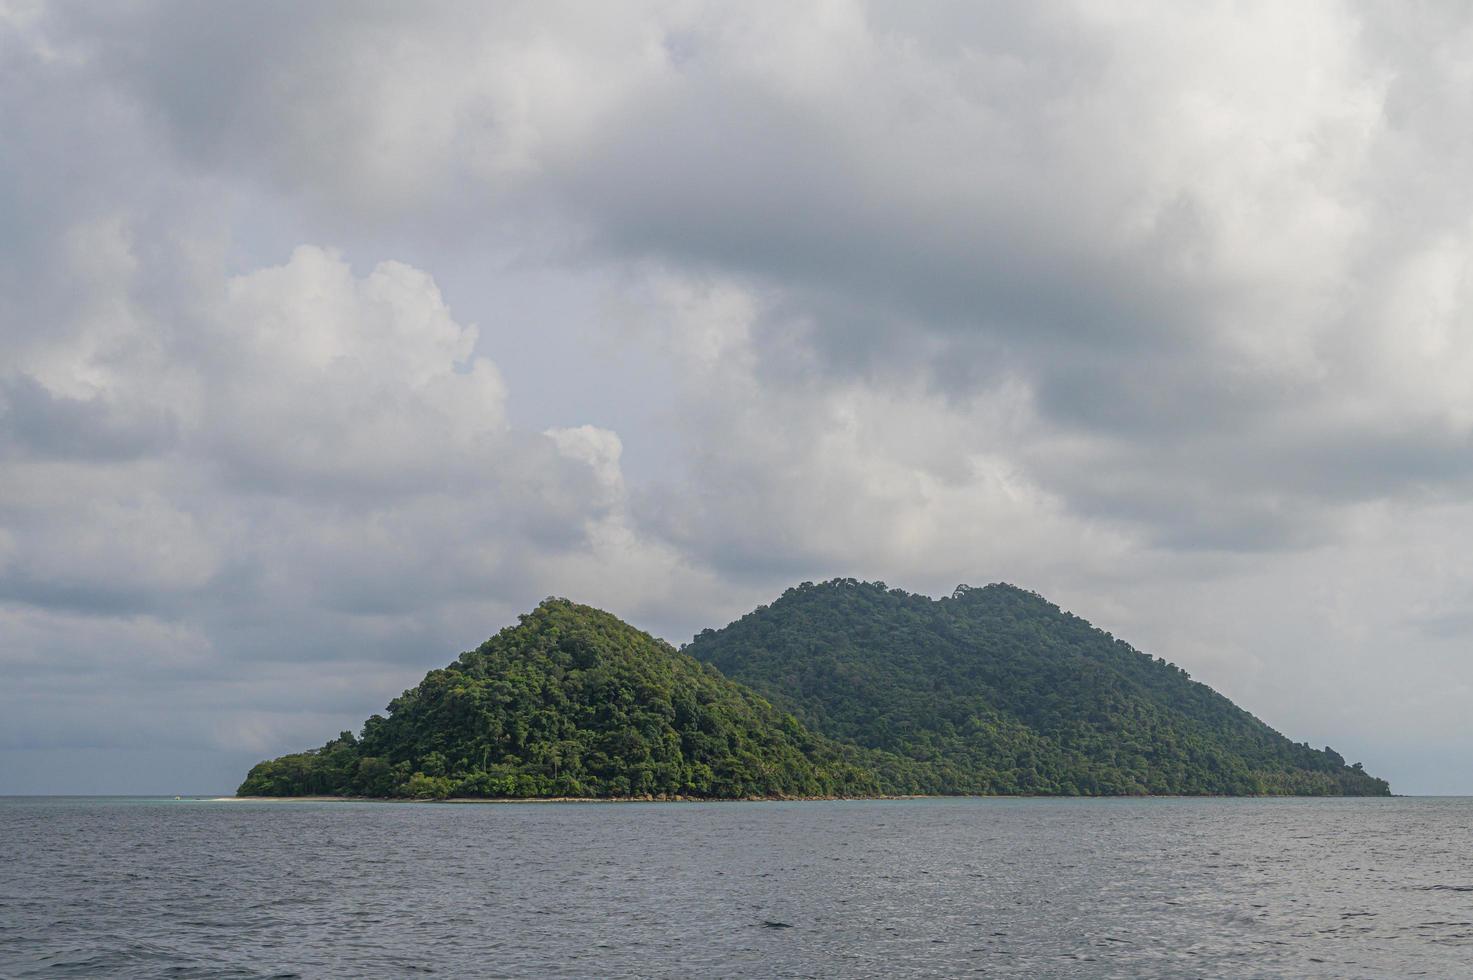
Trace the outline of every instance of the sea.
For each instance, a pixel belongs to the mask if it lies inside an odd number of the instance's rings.
[[[652,803],[496,803],[255,802],[133,798],[2,798],[0,802],[0,977],[907,977],[1448,977],[1473,975],[1473,799],[938,799],[812,802]]]

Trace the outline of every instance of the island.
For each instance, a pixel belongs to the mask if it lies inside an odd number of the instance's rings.
[[[800,585],[720,630],[705,630],[680,650],[597,609],[554,597],[390,703],[387,712],[317,748],[257,764],[238,789],[238,796],[316,796],[418,799],[784,799],[935,795],[1390,795],[1389,785],[1328,749],[1295,743],[1171,663],[1150,657],[1031,592],[1004,584],[958,589],[940,600],[850,578]]]

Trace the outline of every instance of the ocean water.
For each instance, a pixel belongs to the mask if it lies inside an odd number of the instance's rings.
[[[908,975],[1066,977],[1369,977],[1473,975],[1473,799],[979,799],[802,803],[522,804],[253,803],[102,798],[0,799],[0,976],[249,977],[387,976],[638,977],[891,977]]]

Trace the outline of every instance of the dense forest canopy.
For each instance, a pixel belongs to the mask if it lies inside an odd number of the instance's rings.
[[[938,600],[847,578],[819,584],[805,583],[719,631],[705,630],[684,650],[755,689],[815,731],[838,741],[900,757],[907,763],[890,774],[889,784],[912,792],[1002,794],[1388,794],[1388,786],[1330,750],[1296,744],[1170,663],[1145,655],[1031,592],[1001,584],[978,588],[963,587]]]
[[[521,620],[388,704],[388,717],[370,717],[359,737],[347,731],[320,749],[265,762],[254,767],[238,791],[242,795],[354,795],[388,797],[692,796],[714,798],[875,794],[883,789],[868,768],[852,761],[862,754],[815,736],[747,688],[608,614],[561,599],[549,599]]]
[[[416,798],[643,797],[745,798],[903,794],[1388,794],[1388,786],[1329,750],[1295,744],[1171,664],[1141,653],[1031,593],[1006,585],[966,588],[940,600],[842,578],[818,585],[805,583],[719,631],[706,630],[680,651],[596,609],[554,598],[392,701],[382,715],[316,749],[257,764],[237,791],[242,795],[326,795]]]

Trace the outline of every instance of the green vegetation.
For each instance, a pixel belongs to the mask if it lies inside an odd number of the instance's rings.
[[[431,671],[420,684],[390,703],[388,717],[370,717],[359,738],[346,731],[321,748],[255,765],[237,793],[267,796],[334,795],[423,798],[466,797],[517,798],[556,796],[616,797],[680,795],[713,798],[873,795],[882,789],[857,750],[843,749],[813,734],[746,688],[605,612],[553,598],[445,669]]]
[[[340,795],[407,798],[662,797],[738,798],[905,794],[1211,794],[1388,795],[1389,787],[1331,751],[1292,742],[1173,665],[1147,656],[1032,593],[1006,585],[966,588],[940,600],[848,579],[799,586],[720,631],[706,630],[680,651],[595,609],[554,598],[443,670],[435,670],[366,723],[359,737],[347,731],[321,748],[259,763],[237,791],[244,796]]]
[[[1170,663],[1147,656],[1032,593],[1010,586],[964,587],[940,601],[854,580],[806,583],[720,631],[705,630],[684,650],[755,689],[817,733],[882,755],[869,757],[890,792],[1064,795],[1205,794],[1389,795],[1388,785],[1332,752],[1292,742]]]

